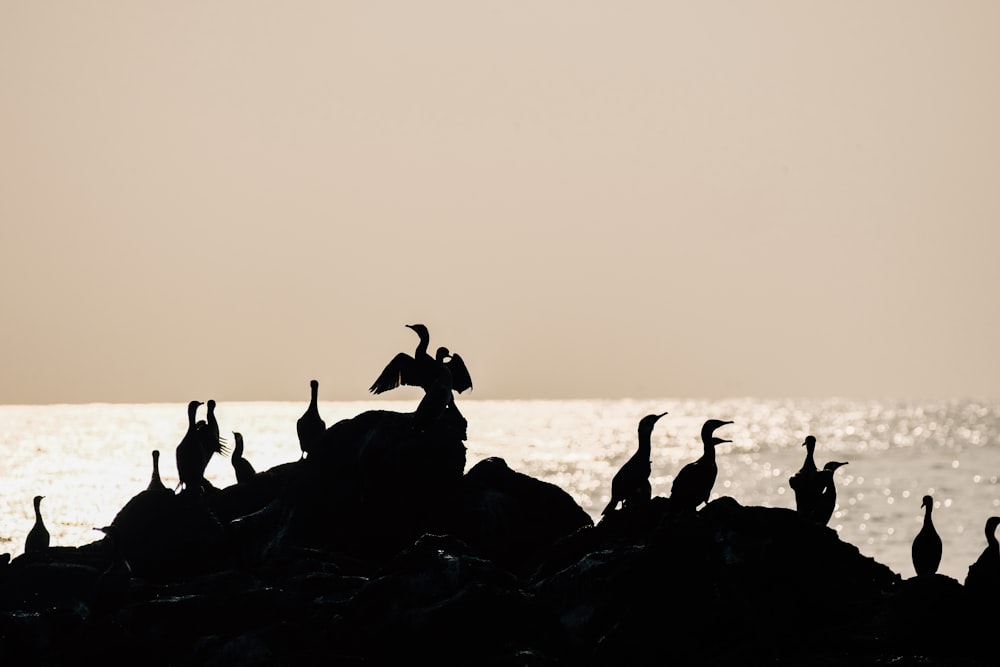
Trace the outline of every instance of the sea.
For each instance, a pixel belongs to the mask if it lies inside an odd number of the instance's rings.
[[[964,582],[969,567],[986,547],[984,528],[987,517],[1000,514],[1000,400],[947,400],[932,402],[833,399],[485,400],[456,398],[467,423],[466,470],[485,458],[500,457],[514,470],[562,487],[596,522],[609,499],[612,476],[637,448],[637,424],[647,414],[667,412],[652,431],[652,494],[667,497],[678,469],[701,456],[700,429],[707,419],[731,420],[715,434],[732,441],[717,448],[718,477],[711,497],[730,496],[744,506],[795,507],[788,481],[804,462],[806,435],[816,437],[815,462],[840,461],[848,463],[834,474],[839,504],[829,524],[845,542],[906,578],[914,575],[910,554],[911,542],[921,527],[923,495],[934,498],[933,522],[944,543],[940,573]],[[81,546],[102,537],[93,529],[108,524],[131,497],[145,488],[151,476],[153,450],[161,451],[160,474],[167,486],[177,485],[174,450],[187,428],[186,403],[18,405],[0,406],[0,553],[18,557],[34,520],[32,498],[42,494],[42,513],[53,545]],[[259,471],[300,458],[295,424],[307,405],[301,402],[218,402],[215,411],[223,434],[232,445],[234,430],[243,434],[246,456]],[[328,425],[370,410],[414,411],[417,401],[376,399],[365,401],[319,401],[319,411]],[[217,488],[236,483],[229,458],[215,455],[205,475]]]

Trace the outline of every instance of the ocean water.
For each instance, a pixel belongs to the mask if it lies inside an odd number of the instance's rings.
[[[985,548],[984,524],[990,515],[1000,515],[1000,402],[964,400],[933,402],[826,400],[653,400],[492,401],[457,398],[468,423],[467,467],[487,457],[503,457],[511,468],[562,487],[596,520],[609,498],[612,475],[636,449],[638,419],[647,414],[667,411],[652,434],[653,495],[668,496],[673,477],[682,465],[701,456],[700,427],[707,418],[733,420],[716,434],[734,442],[717,447],[718,476],[712,498],[728,494],[744,505],[795,507],[787,479],[803,464],[805,435],[817,437],[816,465],[832,460],[849,462],[835,473],[839,504],[830,524],[846,542],[905,577],[914,575],[909,548],[922,520],[921,499],[927,493],[935,498],[933,520],[945,546],[939,572],[964,582],[968,567]],[[42,513],[54,545],[79,546],[101,537],[92,528],[109,524],[119,509],[150,481],[152,449],[161,450],[160,473],[167,486],[177,485],[173,451],[186,430],[186,403],[0,406],[0,552],[18,556],[33,522],[32,496],[43,494]],[[294,423],[306,408],[305,402],[218,402],[216,413],[223,433],[232,444],[232,430],[243,433],[246,456],[259,471],[300,458]],[[370,409],[413,411],[418,400],[375,400],[352,402],[320,402],[319,409],[328,425]],[[228,457],[215,456],[205,474],[219,488],[236,482]]]

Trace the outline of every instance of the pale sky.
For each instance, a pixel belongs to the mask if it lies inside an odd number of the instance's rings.
[[[0,1],[0,279],[3,315],[0,403],[308,400],[308,380],[319,379],[321,400],[367,400],[369,385],[396,352],[412,352],[418,338],[404,324],[426,323],[432,342],[462,354],[473,375],[471,398],[1000,397],[1000,2],[848,1],[615,2],[570,0],[530,2],[252,2]]]

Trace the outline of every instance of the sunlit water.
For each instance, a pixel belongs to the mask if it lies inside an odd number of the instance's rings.
[[[717,448],[719,473],[712,497],[728,494],[744,505],[794,507],[788,479],[804,461],[803,437],[815,434],[817,465],[833,459],[850,463],[836,472],[839,507],[830,524],[848,542],[905,577],[913,576],[909,545],[920,527],[922,495],[931,494],[935,498],[934,522],[945,546],[940,572],[964,582],[968,567],[985,548],[984,523],[990,515],[1000,514],[1000,402],[957,401],[936,403],[776,400],[672,400],[484,401],[459,398],[459,405],[468,422],[467,469],[486,457],[501,457],[514,469],[563,488],[596,520],[609,497],[611,477],[636,448],[636,423],[647,413],[670,411],[656,426],[652,438],[653,494],[667,496],[678,468],[701,455],[700,426],[708,417],[735,421],[716,434],[734,441]],[[161,474],[168,486],[177,484],[173,450],[186,429],[186,404],[0,406],[0,553],[20,554],[33,520],[32,497],[44,494],[43,515],[54,545],[82,545],[101,537],[92,527],[108,524],[120,508],[149,482],[152,449],[161,449]],[[219,403],[217,414],[223,434],[243,432],[247,456],[258,470],[299,459],[295,423],[306,405],[280,402]],[[374,400],[363,402],[320,402],[320,411],[328,425],[369,409],[412,411],[416,401]],[[236,481],[229,459],[215,456],[205,475],[220,488]]]

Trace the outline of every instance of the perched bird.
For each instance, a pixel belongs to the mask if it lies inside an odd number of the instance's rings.
[[[701,432],[701,437],[704,447],[702,456],[696,461],[686,464],[677,474],[672,484],[670,499],[672,508],[680,510],[695,510],[700,505],[708,501],[716,479],[718,469],[715,459],[715,446],[733,441],[714,437],[714,431],[720,427],[734,422],[713,419],[705,422]]]
[[[985,534],[987,542],[987,546],[979,557],[969,568],[964,586],[971,591],[983,592],[995,594],[1000,592],[1000,544],[996,536],[996,531],[1000,521],[1000,517],[992,516],[987,519],[985,526]]]
[[[305,458],[314,442],[324,435],[327,427],[318,410],[318,381],[314,379],[310,381],[311,395],[310,402],[306,410],[296,423],[297,433],[302,454],[300,458]]]
[[[826,463],[821,471],[817,472],[819,491],[808,517],[816,523],[823,526],[827,525],[834,511],[836,504],[836,489],[833,477],[834,473],[838,468],[848,463],[832,461]]]
[[[215,414],[216,402],[211,399],[206,402],[207,411],[206,420],[197,421],[197,430],[206,465],[213,454],[224,454],[229,453],[225,443],[225,439],[221,436],[219,426]]]
[[[25,553],[41,551],[49,547],[50,543],[50,535],[44,523],[41,512],[40,507],[41,502],[44,496],[36,495],[33,500],[35,519],[34,525],[27,534],[24,549]]]
[[[237,432],[233,432],[235,444],[231,458],[231,462],[235,472],[237,483],[244,483],[252,479],[257,474],[251,463],[243,456],[244,446],[242,433]]]
[[[922,527],[912,542],[911,555],[915,571],[918,576],[935,574],[939,566],[942,554],[942,542],[934,527],[931,517],[933,505],[933,498],[929,495],[924,495],[921,506],[925,509]]]
[[[453,379],[450,371],[446,364],[438,363],[436,367],[437,378],[427,387],[424,395],[414,412],[414,425],[420,430],[426,429],[429,425],[442,416],[447,409],[451,408],[457,410],[454,406],[453,397]]]
[[[152,452],[152,472],[150,481],[147,487],[147,490],[154,491],[164,491],[168,490],[162,482],[159,471],[159,461],[160,451],[154,449]]]
[[[822,484],[814,458],[814,452],[816,444],[815,436],[808,435],[802,445],[807,449],[805,459],[799,470],[789,480],[789,486],[793,489],[797,511],[807,516],[814,516],[816,510],[815,505],[822,488]]]
[[[183,438],[176,448],[176,463],[179,480],[178,489],[182,491],[201,488],[201,483],[207,462],[196,422],[196,412],[202,402],[193,400],[188,403],[188,428]]]
[[[422,324],[406,325],[419,335],[419,341],[413,356],[400,352],[389,362],[368,390],[376,395],[403,385],[418,386],[427,391],[439,377],[438,363],[446,364],[451,374],[453,391],[460,393],[473,387],[471,378],[463,359],[457,354],[452,353],[446,348],[438,348],[436,359],[427,352],[429,344],[429,333],[427,327]]]
[[[647,415],[639,421],[638,430],[638,449],[622,466],[614,476],[612,480],[610,501],[602,511],[603,516],[617,507],[618,503],[622,504],[623,509],[635,503],[651,499],[652,493],[649,477],[651,473],[651,434],[657,420],[669,413]]]

